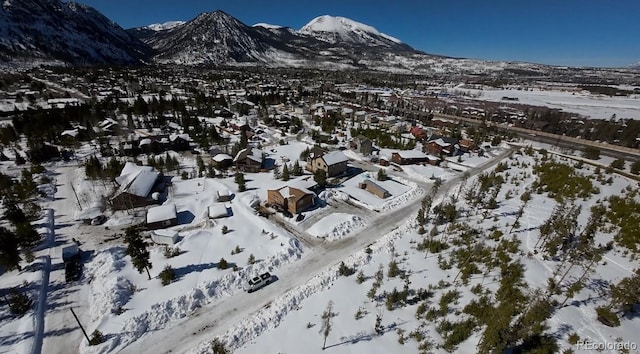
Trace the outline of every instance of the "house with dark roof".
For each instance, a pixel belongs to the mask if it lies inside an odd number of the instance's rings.
[[[346,172],[347,168],[348,158],[340,151],[332,151],[334,152],[322,153],[311,153],[307,162],[306,168],[314,173],[319,170],[324,170],[329,178],[340,175]]]
[[[234,164],[238,170],[248,172],[260,172],[264,167],[264,155],[263,151],[250,146],[246,148],[239,151],[234,158],[233,161]]]
[[[365,156],[371,155],[373,151],[373,145],[370,139],[362,135],[359,135],[353,139],[350,145],[356,151],[364,155]]]
[[[422,163],[429,162],[429,156],[421,151],[415,150],[398,150],[400,151],[392,152],[391,161],[397,164],[401,165],[414,164],[418,164]]]

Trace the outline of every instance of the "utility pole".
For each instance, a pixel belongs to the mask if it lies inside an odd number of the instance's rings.
[[[75,196],[80,210],[82,211],[82,209],[81,204],[75,189],[73,186],[72,182],[70,182],[70,186],[72,190],[73,191]]]
[[[69,308],[74,317],[82,331],[89,344],[91,343],[90,339],[81,323],[80,322],[78,318],[73,309],[73,308],[69,307],[71,308]]]

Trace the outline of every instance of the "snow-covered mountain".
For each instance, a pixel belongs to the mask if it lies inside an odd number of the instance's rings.
[[[169,62],[183,64],[228,64],[248,62],[268,62],[267,53],[277,52],[277,47],[284,45],[269,38],[271,32],[265,29],[249,27],[238,20],[222,11],[216,11],[209,13],[202,13],[192,20],[184,24],[165,31],[158,31],[149,38],[143,38],[144,41],[157,51],[156,60],[160,62]]]
[[[153,31],[146,27],[128,30],[157,51],[156,61],[167,63],[194,64],[262,64],[284,66],[314,66],[362,68],[361,60],[375,61],[384,61],[384,57],[390,54],[412,55],[420,52],[392,37],[382,34],[372,27],[341,17],[322,16],[313,20],[300,31],[296,31],[288,27],[259,23],[250,27],[222,11],[217,11],[210,13],[204,13],[192,20],[171,29],[159,31]]]
[[[186,22],[184,21],[168,21],[170,22],[152,24],[147,26],[146,27],[154,31],[162,31],[172,29],[179,26],[184,24]]]
[[[279,29],[284,27],[285,26],[276,25],[265,23],[257,23],[252,26],[253,27],[261,27],[267,29]]]
[[[398,39],[380,32],[373,27],[344,17],[336,17],[327,15],[323,15],[315,18],[300,29],[300,33],[314,37],[320,40],[334,44],[345,43],[367,46],[381,47],[393,49],[407,50],[411,48]]]
[[[151,52],[147,45],[132,36],[115,23],[91,7],[73,2],[63,2],[59,0],[4,0],[0,5],[0,62],[4,65],[15,66],[13,65],[26,66],[41,63],[64,63],[84,65],[99,64],[132,64],[147,60],[150,56]]]

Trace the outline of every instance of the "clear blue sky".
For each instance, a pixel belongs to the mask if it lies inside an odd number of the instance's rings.
[[[244,0],[222,1],[186,0],[76,0],[94,7],[123,27],[128,28],[175,20],[190,20],[202,12],[222,10],[248,25],[263,22],[291,27],[298,29],[315,17],[322,15],[344,16],[375,27],[380,31],[398,38],[417,49],[430,53],[450,56],[494,60],[511,60],[570,66],[598,66],[619,67],[640,61],[640,0],[484,0],[386,0],[312,0]]]

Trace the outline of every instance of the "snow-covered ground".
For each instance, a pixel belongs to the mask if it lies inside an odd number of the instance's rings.
[[[533,89],[529,90],[501,89],[496,89],[486,88],[482,90],[466,90],[478,100],[497,102],[503,102],[502,97],[518,98],[517,103],[538,106],[561,109],[567,112],[577,113],[587,117],[598,119],[609,119],[615,114],[618,119],[623,118],[625,119],[630,118],[638,119],[638,113],[640,109],[640,96],[636,95],[616,97],[592,94],[586,91],[578,92]]]
[[[307,232],[312,235],[331,241],[337,240],[347,236],[357,229],[361,228],[365,225],[365,221],[360,216],[343,213],[333,213],[326,216],[307,229]]]

